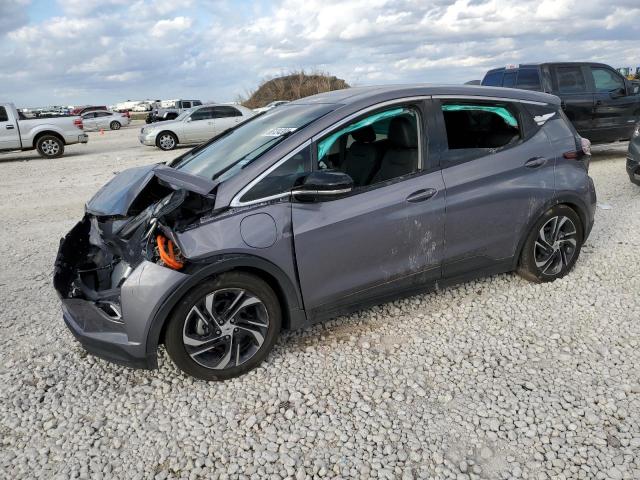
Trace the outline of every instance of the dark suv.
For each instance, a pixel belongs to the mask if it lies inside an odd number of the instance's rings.
[[[169,163],[137,167],[119,173],[87,203],[85,216],[61,242],[53,281],[62,301],[65,322],[88,350],[118,363],[155,368],[158,343],[164,342],[170,356],[183,371],[206,380],[230,378],[256,367],[271,349],[281,329],[297,329],[358,308],[483,275],[515,270],[531,281],[549,282],[570,272],[593,225],[596,197],[593,183],[588,175],[589,141],[580,137],[560,112],[559,98],[542,93],[481,87],[416,86],[351,88],[304,98],[255,116]]]
[[[560,63],[522,64],[498,68],[488,71],[482,81],[482,86],[496,86],[541,91],[554,94],[561,98],[562,108],[581,136],[589,139],[594,143],[603,143],[630,139],[636,124],[640,119],[640,86],[628,80],[610,66],[598,63],[582,62]]]

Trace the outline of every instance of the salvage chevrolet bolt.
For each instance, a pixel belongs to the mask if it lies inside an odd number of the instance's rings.
[[[283,329],[296,329],[370,305],[482,276],[515,270],[533,282],[549,282],[570,272],[593,225],[596,195],[589,173],[590,143],[578,135],[561,110],[559,98],[544,93],[488,87],[389,86],[346,89],[305,98],[258,115],[165,164],[137,167],[119,173],[87,203],[84,218],[62,239],[55,264],[54,285],[62,300],[63,317],[68,327],[89,352],[112,361],[135,367],[156,368],[158,344],[164,343],[171,359],[186,373],[205,380],[219,380],[239,376],[263,362]]]

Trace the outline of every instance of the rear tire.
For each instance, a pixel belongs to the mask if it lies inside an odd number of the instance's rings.
[[[266,357],[275,343],[281,328],[281,308],[277,297],[268,284],[258,277],[242,272],[226,272],[193,288],[180,302],[171,314],[165,335],[165,344],[168,354],[181,371],[200,379],[210,381],[219,381],[239,376],[258,366]]]
[[[178,144],[178,140],[175,134],[171,132],[165,131],[158,134],[156,141],[156,146],[162,150],[169,151],[175,149]]]
[[[557,205],[543,214],[529,233],[522,250],[517,272],[524,278],[535,283],[550,282],[562,277],[571,271],[579,256],[583,242],[584,234],[580,218],[573,209],[565,205]]]
[[[64,142],[59,138],[53,135],[44,135],[38,139],[36,143],[36,148],[40,156],[44,158],[56,158],[62,156],[64,152]]]
[[[112,121],[110,124],[110,129],[113,130],[118,130],[121,128],[121,124],[120,123],[116,121]]]

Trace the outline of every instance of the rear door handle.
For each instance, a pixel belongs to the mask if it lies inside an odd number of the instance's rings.
[[[9,129],[13,129],[16,127],[13,125],[8,125],[7,124],[6,129],[11,130]]]
[[[544,165],[547,161],[547,159],[543,157],[533,157],[525,162],[524,166],[528,168],[538,168]]]
[[[422,189],[412,193],[405,199],[409,202],[415,203],[425,201],[433,197],[437,193],[437,189],[430,188],[428,189]]]

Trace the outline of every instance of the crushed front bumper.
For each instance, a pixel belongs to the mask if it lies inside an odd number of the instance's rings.
[[[148,336],[157,312],[169,294],[175,290],[188,276],[145,260],[132,269],[119,269],[127,273],[116,273],[117,267],[112,270],[120,278],[116,287],[97,292],[83,288],[80,273],[84,245],[89,241],[86,225],[81,222],[61,241],[54,269],[54,285],[62,301],[63,318],[67,326],[88,352],[112,362],[138,368],[157,368],[156,350],[148,348]]]

